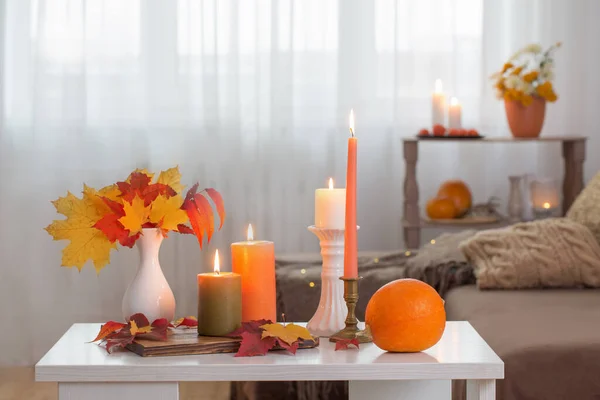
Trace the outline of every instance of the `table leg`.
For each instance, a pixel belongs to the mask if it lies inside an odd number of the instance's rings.
[[[418,159],[418,141],[403,141],[403,148],[405,163],[404,198],[403,222],[404,230],[403,228],[405,247],[408,249],[418,249],[420,246],[420,226],[419,195],[419,191],[416,174],[416,166]]]
[[[467,380],[467,400],[495,400],[496,394],[495,380],[491,379],[486,380]]]
[[[179,396],[178,391],[178,382],[78,382],[59,382],[58,387],[58,400],[91,400],[124,399],[165,400],[178,400]]]
[[[440,400],[451,400],[451,380],[406,380],[404,381],[349,381],[349,400],[429,400],[433,399]]]
[[[576,140],[572,141],[563,141],[563,152],[565,171],[563,181],[563,211],[562,215],[565,215],[572,204],[584,187],[584,180],[583,175],[585,156],[585,140]]]

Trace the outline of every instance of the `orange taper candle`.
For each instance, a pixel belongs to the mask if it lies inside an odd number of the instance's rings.
[[[358,278],[357,253],[357,203],[356,199],[357,181],[357,139],[354,134],[354,113],[351,109],[349,120],[349,127],[351,135],[348,141],[348,154],[347,167],[346,190],[345,223],[344,260],[344,277],[349,278]]]
[[[274,243],[270,241],[253,241],[252,225],[248,225],[247,241],[234,243],[231,245],[232,263],[232,271],[242,276],[242,321],[266,319],[276,322],[276,291],[275,268]]]

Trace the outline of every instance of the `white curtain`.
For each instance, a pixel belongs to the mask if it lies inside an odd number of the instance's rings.
[[[179,164],[186,182],[219,189],[224,197],[229,218],[212,243],[200,252],[194,238],[172,236],[162,245],[161,263],[178,301],[178,316],[195,314],[195,273],[208,270],[214,249],[220,248],[227,266],[229,243],[243,239],[246,223],[253,222],[258,238],[274,240],[278,253],[317,251],[319,242],[305,228],[313,222],[314,188],[323,187],[330,176],[344,186],[348,112],[355,108],[359,141],[359,246],[361,250],[386,250],[402,248],[401,212],[404,165],[401,141],[429,124],[433,80],[442,78],[446,92],[462,100],[464,124],[488,135],[508,135],[501,102],[496,101],[487,78],[514,50],[534,40],[548,46],[559,39],[565,43],[556,56],[559,102],[549,108],[543,135],[594,135],[600,100],[598,25],[600,3],[593,0],[343,0],[1,0],[0,181],[0,317],[12,327],[0,330],[0,342],[12,344],[0,353],[0,364],[33,364],[72,323],[119,319],[121,296],[136,270],[136,250],[120,250],[98,277],[90,266],[79,273],[59,267],[63,243],[53,242],[43,229],[56,215],[50,201],[70,190],[78,194],[83,182],[98,187],[121,179],[137,166],[158,170]],[[496,194],[505,200],[509,174],[535,173],[560,178],[562,169],[560,149],[552,145],[525,144],[500,146],[435,144],[421,146],[418,173],[423,201],[432,195],[441,181],[455,176],[468,181],[478,202]],[[588,174],[599,168],[592,156],[585,165]],[[598,139],[591,137],[587,153],[592,155]]]

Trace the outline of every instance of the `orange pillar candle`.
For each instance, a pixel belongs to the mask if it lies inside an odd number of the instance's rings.
[[[234,243],[231,245],[232,265],[232,271],[242,276],[242,321],[247,321],[264,319],[276,321],[276,291],[275,268],[274,243],[270,241],[253,241],[252,225],[248,225],[247,241]]]
[[[347,167],[346,190],[345,223],[344,260],[344,277],[349,278],[358,278],[357,253],[357,203],[356,199],[357,171],[357,139],[354,134],[354,113],[351,109],[349,120],[349,125],[351,136],[348,141],[348,154]]]
[[[220,267],[218,254],[218,250],[215,254],[214,269],[214,273],[208,273],[198,274],[198,334],[208,336],[223,336],[233,331],[241,326],[242,312],[241,289],[241,278],[239,274],[227,272],[220,272]]]

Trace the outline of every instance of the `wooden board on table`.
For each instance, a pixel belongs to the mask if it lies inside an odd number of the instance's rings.
[[[432,219],[426,218],[425,221],[429,223],[439,224],[458,225],[464,224],[465,225],[490,224],[492,224],[500,221],[499,217],[493,216],[468,216],[468,217],[449,219]]]
[[[143,357],[160,356],[195,355],[225,353],[233,353],[238,351],[241,339],[237,338],[198,336],[196,329],[189,329],[175,332],[170,332],[167,341],[159,341],[143,339],[137,339],[133,344],[127,345],[127,349]],[[316,337],[314,341],[302,341],[299,346],[299,349],[312,348],[319,346],[319,339]]]

